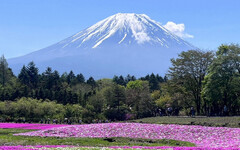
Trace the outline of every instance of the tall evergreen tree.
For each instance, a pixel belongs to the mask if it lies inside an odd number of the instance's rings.
[[[124,86],[126,86],[126,83],[124,77],[121,75],[120,75],[118,80],[118,84]]]
[[[25,85],[29,85],[29,77],[26,66],[24,64],[18,76],[19,81],[23,84]]]
[[[38,84],[38,80],[39,74],[38,73],[38,69],[33,61],[29,63],[27,67],[27,71],[29,79],[29,84],[31,88],[36,88]]]
[[[61,87],[60,82],[61,84],[59,72],[55,70],[53,73],[53,87],[55,91],[61,90],[60,89],[60,85]]]
[[[92,87],[92,91],[96,86],[96,82],[93,77],[91,77],[87,80],[87,84],[91,85]]]
[[[43,78],[42,77],[43,86],[48,89],[51,89],[53,85],[53,75],[52,68],[51,67],[47,67],[46,71],[42,74]]]
[[[83,74],[79,73],[81,74],[78,74],[76,78],[78,83],[84,83],[85,82],[85,78],[84,78]]]
[[[0,58],[0,83],[4,88],[6,84],[10,77],[9,78],[9,73],[8,64],[3,54]]]
[[[71,70],[67,76],[67,83],[70,84],[74,84],[75,78],[76,78],[75,75],[72,70]]]
[[[158,80],[153,73],[152,73],[149,78],[149,81],[150,91],[159,90],[159,81]]]

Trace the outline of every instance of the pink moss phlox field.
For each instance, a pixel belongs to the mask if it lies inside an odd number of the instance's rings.
[[[45,145],[29,146],[24,146],[18,145],[20,146],[0,146],[0,150],[39,150],[39,149],[43,150],[45,148],[70,148],[75,146],[65,145]]]
[[[56,148],[60,150],[61,148],[65,148],[69,149],[73,148],[78,149],[84,148],[89,149],[95,148],[104,149],[157,149],[174,150],[240,150],[237,148],[210,148],[204,147],[206,148],[196,147],[179,147],[161,146],[126,146],[119,146],[101,147],[84,147],[86,146],[80,147],[65,145],[38,145],[36,146],[0,146],[0,149],[3,150],[37,150],[42,149],[40,150],[51,148]]]
[[[53,128],[66,126],[68,125],[58,124],[38,124],[22,123],[0,123],[0,128],[13,128],[22,129],[26,129],[41,130]]]
[[[163,146],[111,146],[107,148],[120,149],[118,148],[125,149],[160,149],[175,150],[239,150],[239,148],[217,148],[203,147],[205,148],[201,147],[179,147]]]
[[[30,132],[26,133],[14,134],[16,135],[33,136],[41,136],[46,137],[44,136],[61,137],[89,137],[93,138],[110,137],[124,137],[135,138],[158,139],[171,139],[176,140],[187,141],[195,144],[199,147],[225,148],[240,148],[240,128],[212,127],[199,126],[177,125],[163,125],[151,124],[129,123],[107,123],[105,124],[99,124],[77,125],[73,125],[62,127],[37,131]]]

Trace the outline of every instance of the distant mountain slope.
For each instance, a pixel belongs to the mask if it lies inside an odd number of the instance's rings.
[[[195,47],[169,31],[163,27],[157,22],[151,19],[147,15],[141,14],[136,14],[120,13],[109,17],[84,30],[51,46],[20,57],[9,59],[9,64],[13,69],[15,73],[18,73],[24,63],[25,64],[33,60],[42,72],[49,66],[61,72],[73,70],[76,73],[82,73],[88,76],[92,76],[96,78],[110,77],[111,79],[115,75],[125,75],[129,73],[138,76],[142,76],[152,72],[164,75],[166,72],[170,64],[170,59],[177,56],[177,54],[184,50],[195,49]]]

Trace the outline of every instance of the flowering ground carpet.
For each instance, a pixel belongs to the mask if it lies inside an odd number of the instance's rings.
[[[104,124],[96,124],[76,125],[72,125],[59,127],[55,127],[42,130],[24,133],[16,134],[15,135],[31,136],[54,137],[85,137],[94,138],[117,137],[142,138],[147,139],[170,139],[183,141],[187,141],[196,144],[200,148],[215,148],[222,149],[220,148],[235,149],[240,149],[240,128],[212,127],[199,126],[177,125],[167,125],[151,124],[129,123],[106,123]]]

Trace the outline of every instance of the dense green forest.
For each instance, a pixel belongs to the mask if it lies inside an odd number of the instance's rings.
[[[0,119],[12,121],[19,119],[24,119],[37,122],[43,119],[51,118],[52,119],[60,119],[69,118],[73,120],[83,120],[83,122],[90,122],[95,119],[102,120],[124,120],[155,116],[160,115],[190,115],[191,109],[196,111],[196,115],[221,116],[226,115],[240,115],[240,46],[235,44],[229,45],[221,45],[215,53],[211,51],[191,50],[180,53],[177,58],[171,60],[172,65],[169,69],[169,72],[163,77],[153,73],[137,79],[136,77],[129,75],[125,76],[114,76],[113,79],[105,79],[95,80],[92,76],[87,79],[81,73],[76,74],[72,71],[60,75],[58,71],[53,70],[49,67],[41,74],[34,62],[30,62],[27,66],[23,66],[20,72],[17,76],[14,75],[3,55],[0,59]],[[161,63],[158,67],[161,68]]]

